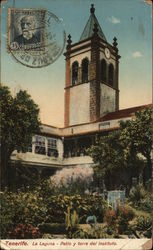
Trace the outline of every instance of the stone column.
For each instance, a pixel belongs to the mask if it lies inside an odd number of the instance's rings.
[[[119,59],[122,58],[118,55],[118,51],[117,44],[118,46],[117,39],[115,36],[113,40],[114,41],[113,44],[114,49],[116,53],[116,66],[115,79],[115,83],[116,95],[115,106],[115,110],[119,110]]]
[[[65,140],[57,139],[57,143],[58,157],[61,159],[63,159],[64,147],[63,145],[64,141]]]
[[[34,155],[35,151],[35,136],[33,136],[32,139],[32,152]]]
[[[69,88],[71,84],[71,77],[70,64],[70,60],[71,44],[71,37],[69,34],[67,42],[67,50],[65,54],[66,58],[66,69],[65,86],[65,114],[64,118],[65,122],[65,127],[69,126],[69,113],[70,97],[70,88]]]
[[[91,54],[90,73],[90,79],[89,77],[90,83],[90,122],[92,122],[96,120],[100,117],[100,42],[98,34],[98,29],[96,23],[94,29],[94,34],[91,41]]]

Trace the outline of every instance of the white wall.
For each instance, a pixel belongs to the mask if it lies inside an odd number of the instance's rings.
[[[22,163],[26,165],[40,166],[44,167],[43,166],[47,167],[46,166],[53,168],[54,166],[55,168],[60,167],[62,168],[63,167],[63,163],[62,159],[57,158],[53,157],[51,157],[44,155],[36,154],[28,152],[26,153],[18,153],[15,151],[14,151],[11,156],[11,161],[22,161]]]
[[[61,168],[61,169],[66,166],[72,166],[88,164],[93,164],[92,158],[88,156],[72,157],[67,158],[63,159],[56,158],[43,155],[35,154],[29,152],[25,153],[18,153],[15,151],[14,151],[11,156],[11,160],[12,162],[23,161],[21,162],[25,165],[29,165],[45,167],[55,168]]]
[[[100,84],[100,92],[101,90],[100,99],[100,116],[101,116],[109,112],[111,112],[115,111],[115,90],[108,86],[104,84]]]
[[[71,166],[82,165],[89,164],[93,164],[93,161],[91,157],[89,156],[81,156],[79,157],[75,157],[65,158],[63,161],[63,165],[66,166]]]
[[[71,67],[74,61],[78,61],[79,65],[80,68],[83,59],[87,57],[90,62],[91,58],[91,51],[87,51],[87,49],[83,49],[85,50],[81,50],[78,52],[72,53],[71,56],[70,61],[70,65]],[[88,50],[90,49],[89,47]]]
[[[89,105],[90,99],[90,85],[89,83],[85,83],[83,84],[77,85],[70,89],[70,126],[72,125],[84,123],[88,123],[90,120],[90,114],[89,109],[90,109]]]

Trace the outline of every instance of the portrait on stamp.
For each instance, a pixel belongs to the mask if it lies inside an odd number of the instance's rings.
[[[8,47],[15,50],[21,49],[19,50],[26,49],[35,49],[44,47],[45,37],[45,10],[36,10],[10,9],[9,13],[8,26],[9,30],[8,31]]]
[[[40,42],[40,36],[35,35],[35,31],[36,23],[35,16],[31,16],[27,15],[28,16],[23,16],[20,22],[22,32],[23,33],[14,38],[14,41],[18,43],[19,45],[22,44],[26,45],[27,44],[31,44],[35,43]]]

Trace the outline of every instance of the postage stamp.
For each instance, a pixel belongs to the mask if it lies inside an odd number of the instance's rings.
[[[43,67],[48,65],[52,63],[60,56],[63,51],[65,45],[66,35],[64,30],[62,24],[61,20],[55,15],[53,13],[49,12],[44,9],[20,9],[8,8],[8,29],[7,50],[16,60],[18,62],[28,67],[37,68]]]
[[[42,10],[14,9],[9,9],[8,16],[8,49],[10,50],[23,51],[28,50],[32,51],[36,49],[43,49],[45,46],[45,26],[46,10]]]

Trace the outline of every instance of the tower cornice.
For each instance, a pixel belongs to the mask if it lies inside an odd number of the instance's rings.
[[[67,57],[71,57],[71,54],[77,52],[78,50],[78,52],[84,49],[91,47],[91,46],[94,41],[93,39],[95,39],[94,36],[92,37],[87,39],[83,41],[82,41],[72,44],[71,45],[63,55]],[[96,38],[97,42],[99,42],[99,48],[105,48],[107,46],[111,51],[112,55],[114,55],[118,60],[122,57],[118,54],[118,51],[115,47],[98,36]]]

